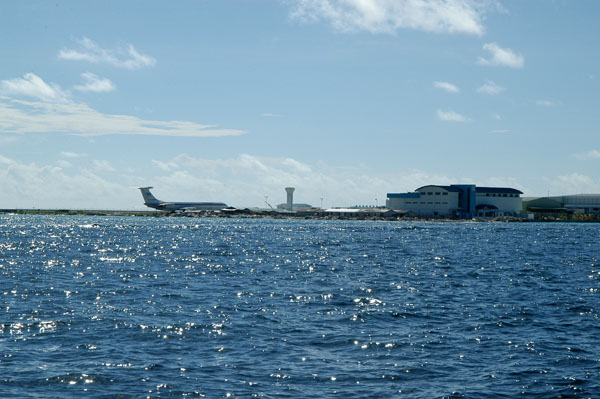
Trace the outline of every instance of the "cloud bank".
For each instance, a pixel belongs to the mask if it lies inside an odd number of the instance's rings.
[[[543,179],[548,186],[550,191],[550,195],[580,194],[585,193],[596,193],[600,191],[600,180],[578,173],[573,173],[563,175],[553,178],[545,178]]]
[[[0,202],[6,208],[25,208],[29,207],[103,209],[146,209],[139,192],[131,187],[151,185],[155,187],[154,193],[158,198],[168,201],[222,201],[233,206],[254,206],[265,207],[265,195],[273,206],[286,201],[285,186],[296,186],[295,197],[297,201],[319,206],[322,198],[324,207],[375,204],[383,204],[387,193],[411,191],[426,184],[450,184],[460,182],[472,182],[479,185],[516,187],[528,195],[546,194],[548,188],[557,193],[596,192],[600,190],[600,181],[596,178],[574,173],[536,181],[537,186],[526,189],[515,177],[497,176],[479,181],[468,176],[452,176],[436,174],[421,170],[401,170],[389,172],[368,168],[330,165],[323,162],[306,163],[292,158],[263,157],[246,154],[224,159],[206,159],[183,154],[170,158],[148,160],[125,173],[122,168],[105,160],[82,157],[69,157],[69,161],[59,160],[54,163],[41,164],[23,162],[6,157],[0,153]]]
[[[0,154],[0,184],[2,188],[0,195],[0,201],[5,208],[16,208],[20,209],[39,208],[56,209],[60,208],[85,209],[117,209],[121,198],[127,198],[128,190],[113,176],[105,176],[85,166],[78,168],[72,167],[71,163],[62,160],[54,164],[46,164],[28,163],[9,158]]]
[[[139,191],[128,187],[151,185],[155,187],[154,193],[158,198],[168,201],[223,201],[232,206],[254,206],[265,207],[265,195],[273,206],[286,201],[284,187],[293,186],[297,188],[295,197],[298,201],[320,206],[320,197],[324,206],[344,206],[358,204],[374,204],[376,198],[383,205],[386,192],[411,190],[431,181],[449,183],[451,179],[418,171],[390,176],[381,176],[380,171],[356,167],[333,166],[320,162],[309,164],[290,158],[261,157],[245,154],[225,159],[205,159],[183,154],[167,159],[150,160],[145,164],[140,164],[138,169],[123,173],[123,169],[104,160],[69,154],[67,163],[63,159],[47,164],[28,163],[5,157],[0,152],[0,202],[6,208],[26,208],[30,207],[94,209],[149,209],[144,206]]]
[[[313,23],[324,21],[330,23],[336,30],[344,32],[353,32],[364,31],[376,34],[392,34],[401,29],[410,29],[438,33],[460,33],[476,35],[482,35],[484,31],[483,21],[485,13],[499,6],[497,2],[492,0],[484,1],[464,0],[318,0],[300,0],[295,3],[291,13],[292,17],[304,22]]]

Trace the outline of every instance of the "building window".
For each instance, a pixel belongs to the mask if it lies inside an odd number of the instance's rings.
[[[443,192],[442,195],[448,195],[448,193],[447,192]]]
[[[436,192],[435,195],[441,195],[441,193],[440,192]]]

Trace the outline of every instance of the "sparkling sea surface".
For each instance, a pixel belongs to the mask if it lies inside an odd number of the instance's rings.
[[[461,223],[142,217],[39,216],[1,215],[0,220],[0,398],[28,398],[259,397],[270,398],[600,398],[600,224],[522,223]]]

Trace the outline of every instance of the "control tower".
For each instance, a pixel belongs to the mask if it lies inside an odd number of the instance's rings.
[[[287,194],[287,208],[289,211],[293,211],[293,194],[295,190],[295,188],[293,187],[286,187],[285,190]]]

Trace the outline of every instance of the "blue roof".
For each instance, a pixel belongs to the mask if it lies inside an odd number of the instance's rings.
[[[517,194],[522,194],[524,193],[516,189],[511,188],[497,187],[476,187],[476,192],[479,193],[496,193]]]
[[[387,194],[387,198],[420,198],[420,194],[415,192],[413,193],[409,193],[411,192],[407,193],[389,193]]]
[[[458,188],[453,186],[433,185],[427,185],[416,189],[415,191],[418,191],[425,188],[430,187],[440,188],[450,192],[462,192],[462,190]]]
[[[465,185],[461,186],[457,185],[426,185],[416,189],[415,192],[403,193],[388,193],[387,196],[389,198],[419,198],[419,191],[422,191],[428,188],[436,188],[445,190],[449,192],[456,192],[460,193],[464,192],[464,188],[466,187],[470,188],[474,186],[477,193],[484,193],[507,194],[522,194],[524,193],[514,188],[498,187],[477,187],[473,185]]]

